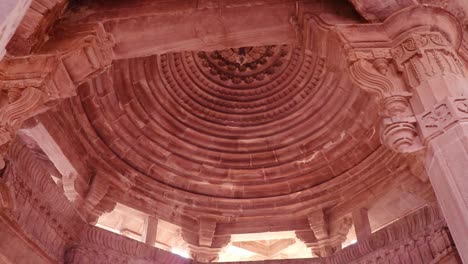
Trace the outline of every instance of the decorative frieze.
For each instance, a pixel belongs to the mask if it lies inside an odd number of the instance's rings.
[[[392,49],[392,53],[399,71],[403,72],[410,87],[414,88],[420,85],[421,83],[437,76],[451,74],[464,76],[464,67],[456,52],[452,46],[440,32],[419,32],[410,34],[396,44]]]
[[[40,162],[28,148],[21,143],[15,141],[8,153],[8,158],[16,160],[13,162],[9,162],[4,173],[0,178],[0,221],[6,220],[9,224],[15,230],[23,237],[34,243],[38,249],[42,251],[48,258],[58,262],[62,262],[66,244],[76,240],[78,238],[80,230],[85,227],[85,224],[75,211],[72,205],[61,192],[48,173],[42,166]]]

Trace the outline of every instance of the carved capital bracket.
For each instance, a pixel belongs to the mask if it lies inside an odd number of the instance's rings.
[[[221,251],[230,241],[230,236],[222,236],[216,235],[216,231],[217,221],[215,218],[207,217],[201,217],[197,220],[198,222],[198,227],[196,232],[193,232],[193,230],[185,229],[182,230],[182,236],[185,242],[188,243],[188,248],[189,248],[191,257],[197,261],[207,263],[213,262],[217,260]]]
[[[382,143],[395,151],[402,153],[412,153],[425,148],[419,135],[415,114],[420,112],[420,105],[426,105],[434,98],[423,94],[428,92],[422,90],[421,85],[441,76],[455,76],[450,78],[464,78],[464,69],[456,51],[461,39],[459,25],[456,19],[450,13],[431,7],[416,6],[401,10],[388,18],[382,23],[350,27],[345,25],[336,27],[339,37],[344,45],[345,55],[351,79],[358,87],[376,96],[381,117],[381,128],[380,133]],[[439,22],[424,20],[428,16],[437,18]],[[374,36],[371,42],[368,38],[369,34]],[[455,92],[448,89],[449,94]],[[407,20],[405,24],[400,23]]]
[[[4,155],[17,131],[25,120],[50,108],[58,101],[76,95],[76,87],[104,71],[110,66],[114,56],[112,49],[114,42],[111,35],[107,34],[101,24],[81,25],[66,30],[62,28],[52,35],[51,39],[40,49],[39,54],[20,57],[8,57],[0,62],[0,155]]]
[[[322,210],[311,213],[308,215],[308,219],[311,230],[299,230],[295,232],[298,239],[299,239],[305,243],[307,247],[311,248],[312,252],[319,257],[325,257],[330,256],[340,250],[344,241],[345,241],[352,224],[352,218],[347,216],[333,221],[329,221]]]
[[[422,148],[417,132],[416,121],[409,100],[412,94],[406,91],[404,82],[398,73],[396,67],[392,64],[394,61],[390,49],[384,48],[378,48],[374,49],[355,49],[349,52],[348,57],[350,75],[352,79],[357,86],[366,91],[377,96],[377,101],[381,118],[380,134],[381,138],[381,142],[394,151],[404,153],[417,151]]]
[[[205,246],[208,247],[212,246],[214,236],[216,228],[216,221],[215,219],[207,218],[203,218],[203,217],[199,219],[199,226],[200,224],[199,231],[199,236],[198,240],[199,240],[198,244],[201,246]]]
[[[328,232],[328,228],[327,224],[323,210],[319,210],[312,213],[311,213],[307,216],[308,218],[309,225],[314,233],[315,237],[319,240],[328,238],[329,234]]]
[[[110,183],[104,180],[103,181],[103,177],[99,177],[99,175],[95,175],[88,189],[84,198],[77,201],[76,203],[77,210],[82,217],[89,223],[94,224],[103,213],[109,212],[113,210],[117,202],[111,200],[106,197],[109,191]]]
[[[374,49],[354,49],[348,52],[348,57],[349,71],[352,79],[359,87],[371,93],[375,94],[380,98],[389,96],[393,93],[403,90],[401,83],[398,83],[398,77],[391,73],[389,73],[392,56],[389,49],[379,48]]]

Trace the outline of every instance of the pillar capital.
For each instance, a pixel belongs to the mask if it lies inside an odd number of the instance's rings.
[[[416,6],[399,11],[380,24],[344,26],[337,26],[339,36],[343,43],[348,67],[351,78],[357,86],[376,95],[381,116],[381,142],[398,152],[414,152],[420,149],[425,149],[425,168],[463,260],[468,261],[468,248],[465,242],[468,233],[467,196],[463,194],[466,189],[466,167],[468,163],[467,147],[468,107],[468,79],[466,75],[465,68],[458,54],[462,33],[461,26],[453,15],[441,9],[427,6]]]
[[[450,87],[446,85],[447,91],[440,94],[440,85],[435,88],[434,83],[441,83],[444,78],[457,79],[464,79],[464,67],[457,54],[461,38],[461,28],[456,18],[449,13],[439,8],[423,6],[417,6],[404,9],[387,18],[383,23],[362,25],[338,25],[337,30],[340,38],[344,43],[346,58],[351,79],[360,88],[375,95],[377,99],[378,108],[381,118],[380,134],[382,143],[395,151],[404,153],[420,151],[424,146],[418,126],[418,119],[416,115],[421,113],[428,105],[432,105],[440,100],[447,94],[457,94],[456,88]]]
[[[352,218],[347,216],[337,219],[331,220],[327,218],[323,210],[319,210],[309,213],[307,216],[310,228],[310,230],[299,230],[295,232],[298,239],[299,239],[305,243],[307,247],[311,248],[312,253],[320,257],[326,257],[332,255],[342,248],[342,244],[346,239],[352,224]]]
[[[224,247],[230,242],[230,235],[219,235],[216,233],[217,225],[217,219],[214,217],[206,216],[202,216],[197,219],[197,228],[193,229],[183,228],[182,231],[182,236],[184,240],[188,245],[190,252],[191,257],[195,260],[199,262],[209,263],[215,261],[219,258],[219,254]]]

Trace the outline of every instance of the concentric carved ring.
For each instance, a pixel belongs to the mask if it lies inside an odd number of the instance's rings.
[[[355,88],[338,72],[327,71],[324,57],[285,45],[241,50],[209,52],[201,56],[199,52],[186,52],[118,61],[109,71],[80,89],[79,104],[71,104],[75,116],[79,117],[78,132],[94,154],[104,161],[108,173],[134,190],[120,199],[141,196],[161,202],[161,206],[174,203],[198,210],[210,210],[247,214],[268,214],[268,208],[280,206],[292,211],[300,205],[310,208],[324,199],[331,203],[340,197],[331,195],[354,185],[353,177],[373,177],[379,174],[375,171],[363,174],[358,166],[380,147],[380,142],[373,130],[378,114],[362,117],[361,112],[373,113],[369,95]],[[274,66],[275,72],[252,82],[233,83],[232,78],[261,74]],[[260,63],[253,69],[227,69],[229,63]],[[222,80],[218,74],[210,74],[210,66],[224,73],[232,71],[230,79]],[[388,166],[387,158],[377,158],[384,166]],[[257,55],[245,56],[255,50]],[[214,60],[211,54],[218,54]],[[376,156],[384,155],[381,151]]]

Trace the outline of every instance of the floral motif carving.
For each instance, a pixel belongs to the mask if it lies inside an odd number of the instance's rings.
[[[239,84],[244,83],[248,84],[257,81],[262,81],[268,76],[273,75],[279,72],[285,62],[285,58],[290,54],[289,47],[285,45],[281,46],[264,46],[248,47],[234,48],[218,51],[208,52],[198,51],[198,56],[202,61],[202,66],[208,69],[209,74],[215,76],[223,81],[230,81],[234,84]]]

